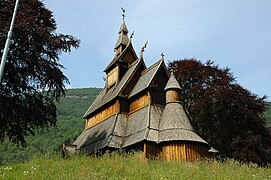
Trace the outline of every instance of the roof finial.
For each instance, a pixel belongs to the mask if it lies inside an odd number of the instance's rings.
[[[134,34],[134,30],[130,36],[130,39],[132,39]]]
[[[166,56],[162,53],[161,52],[161,56],[164,61],[164,56]]]
[[[125,18],[125,9],[122,7],[121,6],[123,21]]]
[[[143,51],[144,53],[146,46],[147,48],[148,41],[146,41],[146,42],[142,48],[141,47],[140,58],[144,57],[143,56]]]

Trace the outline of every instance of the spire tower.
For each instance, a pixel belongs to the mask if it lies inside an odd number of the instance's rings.
[[[121,25],[118,33],[119,35],[117,42],[114,49],[116,53],[116,55],[119,55],[125,48],[128,45],[129,41],[128,32],[129,32],[125,22],[125,9],[123,8],[121,8],[123,12],[122,14],[123,18],[122,23]]]

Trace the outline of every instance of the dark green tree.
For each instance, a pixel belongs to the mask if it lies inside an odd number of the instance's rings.
[[[189,113],[193,127],[197,133],[210,143],[210,145],[219,150],[221,155],[246,162],[254,162],[263,165],[271,162],[271,135],[270,131],[267,127],[263,114],[267,107],[265,101],[266,97],[261,98],[247,90],[238,84],[228,68],[221,69],[211,61],[203,63],[195,59],[185,59],[169,62],[169,68],[172,70],[182,89],[182,97],[181,102],[184,107]]]
[[[68,78],[60,71],[63,67],[59,62],[59,57],[62,52],[70,52],[72,47],[79,48],[79,40],[70,35],[60,34],[56,33],[56,23],[51,11],[46,8],[42,1],[38,0],[22,0],[19,7],[13,31],[13,33],[3,77],[0,87],[0,141],[7,137],[13,142],[19,144],[25,145],[25,136],[29,134],[34,134],[34,130],[38,128],[45,128],[56,125],[56,108],[55,103],[61,96],[65,94],[65,83],[68,83]],[[2,55],[10,24],[15,2],[14,0],[0,0],[0,57]]]

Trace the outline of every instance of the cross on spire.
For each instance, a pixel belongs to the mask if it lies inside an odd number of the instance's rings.
[[[164,55],[165,56],[162,52],[161,55],[162,59],[164,59]]]
[[[123,20],[125,19],[125,9],[121,7]]]

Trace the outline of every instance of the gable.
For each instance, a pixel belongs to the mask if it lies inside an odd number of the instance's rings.
[[[165,67],[164,62],[163,60],[160,60],[142,72],[140,77],[138,81],[137,82],[129,95],[129,99],[130,98],[141,92],[152,85],[153,85],[154,80],[156,79],[161,69],[163,69],[164,72],[165,70],[164,76],[165,74],[168,80],[168,78],[167,71]],[[158,83],[159,85],[159,82]]]
[[[119,54],[116,54],[112,61],[110,63],[105,69],[104,72],[108,72],[111,68],[112,69],[117,62],[125,62],[129,64],[130,64],[137,60],[138,59],[132,44],[130,40],[129,43],[125,49]]]
[[[124,75],[119,83],[114,87],[113,87],[108,90],[107,91],[106,85],[104,88],[94,101],[87,111],[83,117],[86,118],[91,114],[98,110],[99,109],[103,106],[108,103],[114,99],[118,96],[125,86],[133,77],[138,68],[141,65],[142,61],[138,60],[131,64],[131,65],[127,71]]]

